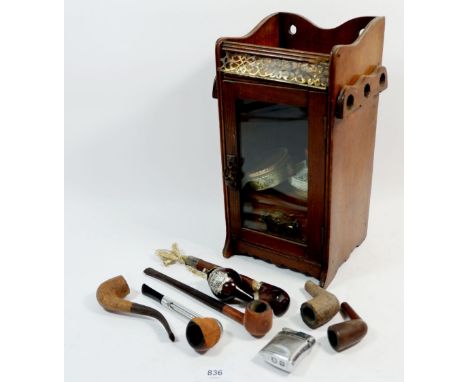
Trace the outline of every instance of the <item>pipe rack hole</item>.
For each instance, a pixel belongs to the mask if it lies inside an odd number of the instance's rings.
[[[379,82],[381,86],[385,84],[386,78],[386,77],[385,73],[381,73],[380,77]]]
[[[346,104],[349,110],[350,109],[353,107],[354,103],[354,97],[351,93],[350,95],[348,95],[346,102]]]
[[[364,88],[364,96],[367,97],[371,94],[370,93],[371,89],[370,84],[366,84]]]

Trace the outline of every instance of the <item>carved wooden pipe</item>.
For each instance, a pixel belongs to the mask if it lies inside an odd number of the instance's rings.
[[[272,328],[272,309],[266,302],[259,300],[254,300],[248,303],[246,307],[245,314],[230,306],[203,293],[189,286],[166,275],[151,268],[146,268],[143,273],[165,282],[175,287],[214,309],[220,312],[239,323],[243,325],[250,334],[255,337],[262,337]]]
[[[332,325],[329,327],[327,332],[330,345],[338,352],[346,349],[358,343],[366,334],[368,329],[367,325],[351,307],[348,303],[344,302],[341,305],[341,311],[348,316],[350,320],[340,323]]]
[[[320,287],[309,280],[305,284],[305,290],[314,298],[302,304],[300,308],[302,320],[310,327],[314,329],[319,327],[329,321],[339,310],[339,301],[333,294]]]
[[[157,301],[162,305],[182,315],[190,320],[186,329],[186,338],[191,347],[200,353],[204,353],[216,345],[220,338],[222,333],[222,324],[217,320],[210,317],[202,317],[167,297],[143,283],[141,290],[143,294]]]
[[[229,268],[224,268],[201,259],[191,256],[186,256],[184,260],[186,264],[206,274],[210,288],[215,296],[226,302],[232,301],[235,297],[248,302],[254,299],[262,300],[268,303],[276,316],[281,316],[288,310],[290,302],[290,296],[282,289],[273,285],[263,282],[259,282],[247,276],[238,273],[234,270]],[[216,273],[218,274],[225,273],[227,281],[222,285],[222,289],[217,288],[212,281]]]
[[[171,341],[175,341],[175,337],[172,332],[168,323],[164,316],[158,311],[147,306],[125,300],[124,297],[128,295],[130,291],[129,287],[124,277],[120,275],[103,282],[98,288],[96,294],[97,299],[100,305],[105,309],[112,312],[134,313],[137,314],[152,317],[160,321],[166,330]]]

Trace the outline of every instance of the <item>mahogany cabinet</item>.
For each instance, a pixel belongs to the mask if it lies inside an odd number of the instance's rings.
[[[226,258],[238,253],[251,256],[316,277],[325,288],[331,282],[339,267],[365,238],[367,230],[376,124],[379,93],[387,87],[387,70],[381,65],[385,22],[383,17],[362,17],[350,20],[334,29],[322,29],[297,14],[277,13],[266,18],[246,36],[238,38],[220,38],[216,44],[216,77],[213,94],[218,100],[227,233],[223,253]]]

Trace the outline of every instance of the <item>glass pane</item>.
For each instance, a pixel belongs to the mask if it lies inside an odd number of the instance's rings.
[[[306,241],[308,176],[307,167],[307,131],[308,121],[306,108],[288,105],[267,103],[251,100],[238,100],[237,105],[237,113],[239,128],[241,162],[242,166],[241,214],[243,227],[301,242]]]

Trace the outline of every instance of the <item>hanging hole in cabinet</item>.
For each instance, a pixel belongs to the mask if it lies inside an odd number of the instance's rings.
[[[289,29],[289,34],[291,35],[295,35],[297,32],[297,27],[293,24],[292,24]]]

